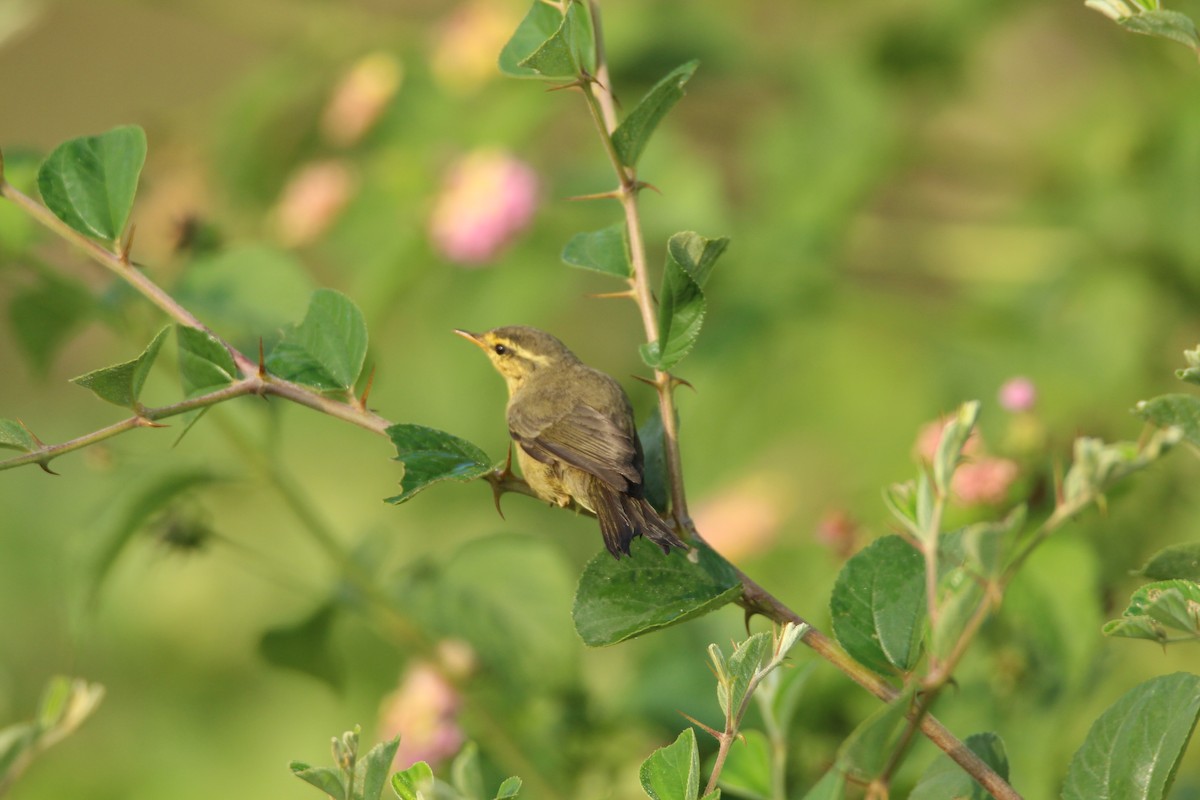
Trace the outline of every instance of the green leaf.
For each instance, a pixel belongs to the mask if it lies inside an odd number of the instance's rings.
[[[835,768],[831,768],[826,773],[804,796],[802,800],[844,800],[845,796],[846,780],[842,772]]]
[[[1075,440],[1073,462],[1063,481],[1064,502],[1071,503],[1097,497],[1113,484],[1131,474],[1152,464],[1172,448],[1183,437],[1179,428],[1171,427],[1155,431],[1143,445],[1130,442],[1120,442],[1108,444],[1097,438],[1081,437]]]
[[[752,636],[738,645],[734,652],[725,663],[728,679],[719,681],[717,689],[720,707],[726,715],[735,714],[745,701],[748,688],[753,677],[763,663],[764,657],[770,653],[772,644],[770,634],[763,632]]]
[[[19,346],[35,374],[44,376],[61,346],[71,337],[93,312],[95,304],[91,294],[83,284],[48,273],[40,276],[37,284],[15,294],[10,304],[10,317],[15,341]]]
[[[362,313],[348,297],[332,289],[320,289],[313,293],[306,315],[301,323],[286,330],[282,339],[267,358],[267,368],[280,377],[325,391],[352,389],[361,371],[367,350],[368,336],[366,324]]]
[[[915,537],[921,537],[921,528],[918,523],[917,500],[917,489],[915,481],[911,480],[901,483],[895,483],[885,488],[883,495],[884,503],[895,519],[899,522]]]
[[[1140,401],[1135,408],[1135,413],[1143,419],[1161,428],[1175,426],[1182,430],[1184,437],[1193,444],[1200,446],[1200,398],[1185,394],[1168,394],[1145,401]]]
[[[643,448],[643,489],[645,497],[652,506],[661,513],[666,512],[669,501],[669,477],[666,459],[664,432],[660,407],[656,402],[650,414],[638,430],[638,436]]]
[[[926,616],[926,601],[923,557],[913,546],[897,535],[890,535],[877,540],[851,558],[838,575],[831,598],[832,627],[838,640],[850,655],[867,667],[882,674],[912,670],[920,656],[922,634]]]
[[[335,658],[331,638],[332,631],[337,612],[337,606],[330,602],[322,605],[313,612],[297,622],[273,628],[263,634],[259,642],[259,652],[266,661],[274,666],[299,672],[315,678],[339,690],[343,683],[343,671],[340,662]]]
[[[400,737],[396,736],[389,741],[376,744],[366,755],[358,760],[356,766],[356,782],[361,788],[361,796],[363,800],[380,800],[387,785],[393,762],[400,743]]]
[[[622,163],[630,167],[634,166],[658,124],[668,112],[685,94],[684,87],[691,78],[699,64],[698,60],[692,60],[678,67],[654,85],[623,121],[613,134],[613,144]]]
[[[1126,693],[1094,722],[1084,742],[1072,759],[1062,794],[1063,800],[1163,800],[1172,784],[1179,762],[1200,714],[1200,677],[1184,672],[1151,679]]]
[[[603,551],[588,562],[580,579],[572,612],[577,633],[589,647],[609,645],[704,615],[736,599],[743,590],[735,572],[724,559],[705,545],[697,543],[698,563],[693,564],[688,555],[676,550],[666,556],[652,543],[640,538],[633,542],[633,557],[617,561]]]
[[[728,246],[728,238],[709,239],[692,232],[674,234],[668,241],[667,261],[664,271],[658,317],[659,340],[642,346],[641,353],[643,360],[653,368],[668,371],[681,361],[691,350],[700,331],[706,310],[703,288],[717,260]]]
[[[290,769],[295,776],[315,787],[335,800],[346,800],[345,788],[342,783],[341,770],[324,767],[314,767],[302,762],[294,761],[289,764]]]
[[[907,722],[906,717],[912,705],[912,696],[906,692],[875,712],[852,731],[839,748],[835,762],[835,768],[855,782],[865,784],[880,774],[893,754]]]
[[[767,738],[762,732],[755,730],[745,730],[730,748],[725,765],[719,777],[719,784],[723,789],[748,800],[773,800],[771,781],[771,747]]]
[[[933,462],[934,483],[941,497],[949,496],[951,480],[960,460],[961,453],[977,421],[980,405],[979,401],[971,401],[961,405],[955,416],[944,426]]]
[[[143,130],[136,126],[121,126],[99,135],[73,139],[58,146],[44,162],[38,172],[38,187],[46,206],[60,219],[79,233],[109,242],[117,240],[123,232],[133,203],[139,177],[146,155],[146,138]]]
[[[401,494],[385,499],[390,503],[399,505],[434,483],[449,479],[466,482],[480,477],[495,467],[482,450],[470,442],[435,429],[412,424],[395,424],[385,431],[399,452],[395,460],[404,463],[404,475],[400,483],[402,490]]]
[[[599,272],[622,278],[629,278],[632,274],[632,269],[625,223],[622,221],[598,231],[577,234],[567,243],[560,257],[567,265]]]
[[[434,778],[430,767],[425,761],[415,763],[407,769],[396,773],[392,777],[392,786],[395,792],[401,800],[434,800],[433,794]]]
[[[0,419],[0,448],[8,448],[26,452],[34,452],[40,449],[38,442],[23,424],[17,421],[8,419]]]
[[[237,377],[238,371],[232,356],[226,347],[207,331],[185,326],[177,325],[176,329],[179,357],[179,369],[183,391],[186,397],[193,397],[213,391],[228,385]]]
[[[522,780],[518,777],[514,776],[510,776],[502,782],[495,796],[494,800],[511,800],[518,797],[522,784]]]
[[[594,41],[590,16],[581,1],[568,0],[567,10],[558,29],[532,53],[520,61],[518,66],[530,69],[543,78],[554,79],[575,79],[594,73]]]
[[[1132,32],[1164,38],[1184,45],[1193,50],[1200,50],[1200,33],[1191,18],[1179,12],[1160,9],[1142,11],[1134,15],[1116,20],[1119,25]]]
[[[1186,350],[1183,354],[1188,365],[1187,367],[1176,371],[1176,375],[1179,379],[1189,383],[1200,384],[1200,345],[1192,350]]]
[[[674,743],[657,750],[642,763],[639,776],[642,786],[651,800],[696,800],[699,794],[699,759],[694,730],[689,727],[684,729]]]
[[[1152,580],[1184,579],[1191,581],[1200,581],[1200,541],[1169,546],[1153,555],[1136,574]]]
[[[521,66],[521,62],[531,55],[558,31],[563,22],[563,15],[557,8],[540,0],[533,0],[531,8],[501,52],[499,59],[499,66],[502,72],[513,77],[538,77],[538,73],[530,67]]]
[[[71,382],[91,390],[102,399],[117,405],[137,410],[140,404],[139,397],[146,379],[170,327],[168,326],[159,331],[143,352],[136,359],[93,371],[81,376],[71,379]]]
[[[473,742],[468,741],[463,747],[451,764],[451,780],[454,787],[464,800],[483,800],[482,776],[479,763],[477,745]]]
[[[933,761],[926,770],[907,800],[991,800],[991,795],[947,755],[943,754]],[[992,768],[1002,778],[1008,781],[1008,761],[1003,743],[998,734],[987,732],[969,736],[965,741],[966,746]]]
[[[1102,630],[1106,635],[1153,640],[1165,644],[1176,641],[1200,639],[1200,584],[1187,580],[1167,580],[1149,584],[1138,589],[1132,596],[1129,605],[1121,619],[1107,622]]]
[[[9,786],[30,759],[75,731],[95,710],[103,698],[105,690],[102,685],[56,675],[47,684],[43,691],[35,719],[0,729],[0,787]]]

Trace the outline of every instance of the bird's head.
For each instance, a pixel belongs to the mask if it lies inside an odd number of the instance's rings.
[[[572,352],[556,337],[538,329],[526,326],[504,326],[478,334],[456,328],[455,333],[471,341],[483,349],[496,369],[504,378],[511,394],[528,378],[545,370],[552,369],[579,361]]]

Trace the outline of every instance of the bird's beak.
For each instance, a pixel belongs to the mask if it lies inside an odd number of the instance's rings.
[[[478,334],[461,329],[455,329],[454,332],[483,349],[487,350],[487,346],[482,338],[482,334]]]

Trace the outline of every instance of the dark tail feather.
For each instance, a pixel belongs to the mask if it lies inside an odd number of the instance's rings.
[[[607,549],[616,558],[630,554],[630,542],[638,535],[644,536],[656,544],[667,554],[672,547],[686,549],[686,545],[680,540],[667,522],[663,520],[646,500],[617,491],[605,485],[599,485],[594,492],[594,506]]]

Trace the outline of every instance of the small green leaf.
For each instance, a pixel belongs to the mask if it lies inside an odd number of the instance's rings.
[[[288,766],[295,776],[315,787],[334,800],[346,800],[345,789],[342,783],[340,770],[326,767],[313,767],[302,762],[294,761]]]
[[[641,353],[643,360],[652,368],[669,371],[690,352],[700,331],[706,310],[703,288],[718,258],[723,254],[729,243],[727,238],[709,239],[692,232],[674,234],[668,241],[667,261],[664,271],[658,316],[659,340],[642,346]]]
[[[1106,710],[1093,724],[1084,742],[1072,759],[1062,794],[1063,800],[1162,800],[1170,789],[1180,760],[1200,713],[1200,677],[1184,672],[1154,678],[1132,689]]]
[[[91,390],[102,399],[115,404],[137,410],[139,406],[139,397],[146,379],[170,327],[168,326],[159,331],[151,342],[138,357],[130,361],[93,371],[81,376],[71,379],[71,382]]]
[[[1182,579],[1192,581],[1200,581],[1200,541],[1170,546],[1153,555],[1136,574],[1152,580]]]
[[[510,776],[502,782],[495,796],[494,800],[511,800],[518,797],[522,784],[522,780],[518,777],[514,776]]]
[[[915,537],[921,537],[921,530],[918,524],[916,481],[910,480],[905,482],[893,484],[885,488],[883,496],[885,505],[897,521]]]
[[[1164,644],[1174,642],[1200,639],[1200,584],[1187,580],[1167,580],[1149,584],[1138,589],[1132,596],[1129,605],[1121,619],[1111,621],[1104,626],[1103,631],[1106,635],[1133,638],[1149,639]]]
[[[473,742],[468,741],[463,747],[451,764],[451,782],[463,800],[484,800],[482,778],[479,762],[477,745]]]
[[[412,424],[396,424],[385,431],[397,449],[398,455],[395,460],[403,462],[405,469],[401,483],[402,493],[386,499],[390,504],[401,504],[434,483],[449,479],[465,482],[481,477],[495,466],[481,449],[470,442],[435,429]]]
[[[425,761],[415,763],[407,769],[396,773],[392,777],[392,786],[395,792],[401,800],[434,800],[434,777],[430,767]]]
[[[852,731],[839,747],[834,768],[857,783],[866,784],[879,775],[891,757],[907,722],[906,717],[912,705],[911,693],[906,692],[875,712]]]
[[[692,60],[675,69],[653,86],[615,131],[612,138],[614,146],[622,163],[630,168],[635,165],[656,127],[668,112],[684,95],[684,87],[694,74],[699,62]]]
[[[1097,438],[1081,437],[1075,440],[1073,462],[1063,481],[1063,497],[1065,502],[1072,503],[1096,498],[1113,484],[1132,473],[1145,468],[1163,456],[1182,438],[1181,430],[1175,426],[1155,431],[1146,442],[1140,445],[1132,442],[1120,442],[1108,444]]]
[[[741,585],[732,567],[720,556],[703,544],[696,545],[700,563],[692,563],[687,554],[675,550],[666,556],[652,543],[640,538],[634,541],[632,557],[618,561],[602,551],[585,566],[576,594],[572,613],[578,634],[588,646],[605,646],[701,616],[735,600],[741,594]]]
[[[522,77],[534,76],[551,79],[573,79],[595,72],[595,47],[590,15],[581,3],[574,0],[567,0],[566,14],[561,14],[553,7],[535,0],[535,7],[523,21],[514,36],[502,51],[500,58],[501,69],[511,75]],[[550,34],[537,41],[537,37],[545,32],[552,22],[556,25]],[[538,5],[549,8],[553,17],[538,9]],[[521,52],[532,44],[535,48],[521,57]]]
[[[655,509],[662,513],[667,510],[669,498],[668,484],[669,480],[665,449],[664,430],[662,422],[660,405],[655,404],[650,414],[638,430],[638,436],[643,448],[643,489],[645,497]]]
[[[971,619],[985,598],[985,585],[969,570],[961,566],[945,571],[938,583],[939,614],[931,632],[931,651],[940,658],[945,658],[955,649]]]
[[[737,796],[749,800],[773,800],[771,780],[771,746],[765,735],[758,730],[745,730],[730,748],[726,762],[719,778],[719,783],[722,788]]]
[[[1161,428],[1173,426],[1181,429],[1186,439],[1194,445],[1200,446],[1200,398],[1190,395],[1177,393],[1164,395],[1147,401],[1140,401],[1135,408],[1135,413],[1143,419]]]
[[[829,769],[821,779],[804,796],[801,800],[845,800],[846,779],[843,773],[835,767]]]
[[[38,450],[39,446],[36,440],[23,424],[17,421],[8,419],[0,419],[0,448],[8,448],[26,452],[34,452]]]
[[[1186,15],[1175,11],[1158,9],[1142,11],[1134,15],[1116,20],[1119,25],[1132,32],[1164,38],[1184,45],[1195,51],[1200,50],[1200,33],[1192,19]]]
[[[519,64],[541,47],[545,42],[556,34],[563,22],[563,15],[557,8],[540,0],[533,0],[531,8],[501,52],[499,59],[499,66],[502,72],[513,77],[538,77],[538,73],[531,68]]]
[[[837,576],[831,599],[832,626],[838,640],[850,655],[867,667],[882,674],[912,670],[920,656],[922,635],[926,616],[926,600],[923,556],[912,546],[896,534],[879,539],[852,557]]]
[[[632,269],[625,223],[620,222],[598,231],[576,234],[565,246],[561,258],[567,265],[599,272],[621,278],[629,278],[632,274]]]
[[[1187,367],[1176,371],[1176,375],[1179,379],[1189,383],[1200,384],[1200,346],[1191,350],[1184,351],[1184,356],[1188,365]]]
[[[15,341],[20,347],[35,374],[44,376],[61,346],[72,336],[94,311],[95,302],[84,284],[49,273],[40,276],[37,284],[15,294],[10,305],[10,317]]]
[[[907,800],[991,800],[991,795],[947,755],[943,754],[933,761],[926,770]],[[1008,761],[1003,742],[997,734],[988,732],[969,736],[965,741],[966,746],[986,763],[1003,779],[1008,780]]]
[[[980,407],[979,401],[971,401],[961,405],[956,414],[943,428],[939,444],[933,462],[934,482],[940,496],[944,497],[949,496],[951,480],[960,460],[962,450],[971,434],[977,421]]]
[[[361,788],[361,796],[363,800],[380,800],[387,785],[393,762],[400,743],[400,737],[396,736],[389,741],[376,744],[366,755],[358,760],[356,767],[356,782]]]
[[[270,629],[263,634],[259,642],[259,652],[266,661],[274,666],[299,672],[315,678],[338,690],[343,684],[343,671],[340,662],[335,658],[331,638],[333,624],[337,615],[337,606],[332,602],[324,604],[299,621]]]
[[[728,680],[718,683],[718,699],[723,712],[727,715],[736,714],[746,699],[746,694],[752,679],[770,652],[772,644],[770,634],[763,632],[752,636],[738,645],[725,664],[728,674]]]
[[[300,324],[285,331],[284,336],[267,358],[267,368],[280,377],[325,391],[352,389],[361,371],[367,350],[368,336],[366,324],[362,313],[348,297],[332,289],[320,289],[313,293],[306,315]]]
[[[207,331],[185,326],[176,325],[176,333],[179,355],[179,367],[183,392],[187,398],[210,392],[230,384],[239,374],[232,356],[226,347]]]
[[[651,800],[696,800],[699,794],[699,759],[694,730],[689,727],[684,729],[674,743],[657,750],[642,763],[639,776],[642,786]]]
[[[50,154],[38,171],[38,187],[46,206],[60,219],[79,233],[109,242],[117,240],[123,232],[132,207],[139,177],[146,155],[146,138],[143,130],[136,126],[121,126],[99,135],[77,138],[63,143]]]

